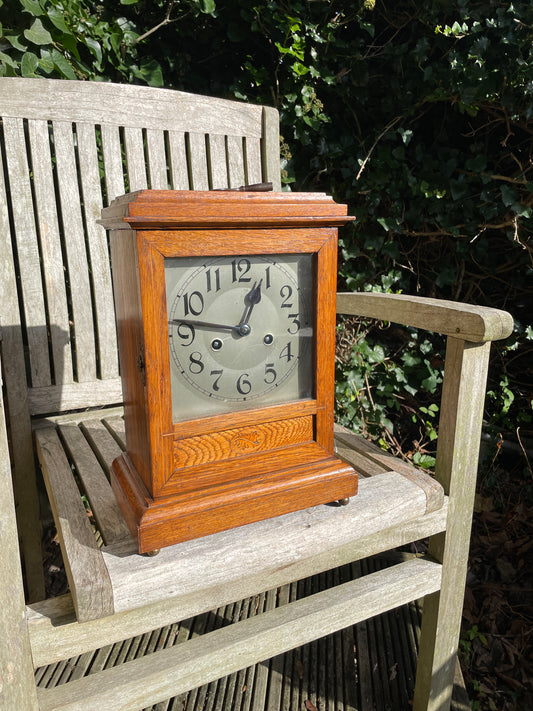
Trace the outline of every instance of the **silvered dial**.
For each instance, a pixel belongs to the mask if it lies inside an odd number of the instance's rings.
[[[174,421],[312,397],[313,331],[314,324],[313,299],[313,256],[305,254],[284,255],[256,255],[200,258],[192,257],[165,259],[173,415]]]

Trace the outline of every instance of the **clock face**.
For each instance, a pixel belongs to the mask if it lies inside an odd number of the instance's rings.
[[[313,255],[309,254],[275,254],[265,255],[165,258],[165,272],[171,376],[173,422],[313,397],[314,273]]]

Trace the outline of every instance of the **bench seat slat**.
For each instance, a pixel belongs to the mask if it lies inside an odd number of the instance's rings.
[[[148,686],[153,702],[162,701],[183,692],[328,634],[438,590],[440,585],[441,566],[428,560],[414,559],[277,608],[190,640],[188,644],[175,646],[53,689],[43,689],[38,692],[41,711],[52,711],[60,708],[64,711],[85,711],[88,697],[98,708],[111,710],[118,708],[134,711],[143,705]]]
[[[358,455],[362,455],[373,463],[383,467],[383,471],[398,471],[423,489],[427,497],[428,512],[440,509],[443,502],[444,492],[442,487],[433,477],[405,462],[397,458],[360,436],[342,427],[335,425],[335,437],[346,455],[352,448]]]
[[[64,443],[80,477],[91,506],[99,530],[106,545],[130,538],[130,534],[122,516],[111,487],[103,470],[89,443],[79,428],[72,424],[59,425],[59,431]]]
[[[102,548],[102,554],[113,586],[115,611],[120,612],[169,597],[193,595],[197,590],[226,585],[255,575],[256,569],[261,568],[265,589],[282,568],[285,576],[293,566],[303,566],[305,561],[324,570],[342,563],[338,556],[346,555],[354,541],[353,531],[357,530],[362,541],[378,536],[388,529],[392,529],[424,515],[426,511],[426,497],[421,489],[395,471],[380,476],[364,479],[359,483],[359,492],[346,507],[319,506],[191,541],[187,541],[164,549],[155,557],[137,556],[133,541]],[[197,560],[203,560],[202,570],[198,570]]]
[[[253,592],[296,579],[319,567],[324,570],[368,554],[421,537],[445,526],[443,505],[435,522],[429,516],[426,489],[402,473],[391,470],[360,480],[359,492],[346,507],[319,506],[165,548],[155,557],[139,556],[117,508],[116,515],[120,520],[116,527],[112,522],[115,505],[106,476],[113,460],[120,454],[124,435],[124,420],[111,412],[106,423],[104,410],[100,417],[92,416],[77,422],[59,422],[58,427],[69,455],[85,483],[95,518],[103,521],[102,537],[113,542],[92,554],[105,571],[101,590],[96,595],[92,586],[99,584],[93,579],[88,593],[86,577],[75,566],[71,572],[71,585],[79,620],[87,620],[96,615],[92,598],[110,598],[113,612],[123,612],[162,602],[167,598],[179,598],[197,612],[209,598],[208,590],[213,591],[212,603],[217,602],[216,591],[225,587],[235,589],[235,598],[245,597],[249,589]],[[55,500],[57,526],[65,526],[64,544],[69,546],[71,527],[81,525],[79,518],[83,514],[76,485],[59,485],[48,480],[57,474],[53,471],[47,478],[49,496]],[[35,431],[45,473],[57,466],[62,481],[73,477],[63,445],[54,428],[50,427]],[[75,513],[73,523],[63,520],[71,508]],[[202,570],[198,570],[197,560],[203,560]],[[354,543],[354,530],[358,531],[359,539]]]
[[[108,574],[91,528],[88,517],[72,474],[71,468],[56,430],[52,428],[46,428],[36,432],[37,449],[48,491],[53,493],[50,500],[59,535],[64,556],[66,571],[78,619],[82,621],[106,616],[113,613],[112,591]]]
[[[28,392],[29,409],[32,415],[43,415],[51,413],[65,412],[92,407],[100,407],[113,404],[119,405],[123,399],[122,383],[120,377],[107,380],[99,379],[92,382],[77,382],[45,387],[31,388]]]

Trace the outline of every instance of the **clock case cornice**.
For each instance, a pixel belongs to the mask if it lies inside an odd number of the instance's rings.
[[[347,206],[338,204],[329,196],[324,193],[276,193],[213,191],[140,190],[117,198],[102,213],[106,216],[98,222],[107,229],[219,229],[285,227],[289,228],[308,226],[338,227],[356,218],[347,215]]]

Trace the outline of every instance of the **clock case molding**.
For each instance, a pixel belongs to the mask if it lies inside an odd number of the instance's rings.
[[[109,230],[119,348],[125,410],[126,450],[111,466],[111,484],[140,553],[311,506],[349,498],[357,493],[357,473],[333,453],[334,374],[337,228],[353,218],[347,216],[347,208],[321,193],[281,193],[144,190],[119,197],[103,210],[101,224]],[[164,267],[165,258],[192,256],[312,253],[315,259],[315,398],[173,423],[170,384],[170,363]]]

